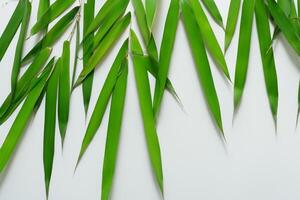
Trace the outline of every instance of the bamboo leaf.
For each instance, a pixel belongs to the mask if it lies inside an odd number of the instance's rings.
[[[126,10],[127,6],[128,6],[129,0],[116,1],[108,0],[110,1],[106,1],[105,3],[97,14],[95,18],[90,25],[85,35],[84,34],[85,38],[87,36],[99,28],[101,24],[105,21],[112,12],[115,12],[119,10]]]
[[[274,0],[267,0],[267,6],[270,13],[274,19],[275,22],[278,26],[282,32],[289,43],[299,56],[300,54],[300,35],[293,25],[293,24]]]
[[[215,21],[216,21],[218,25],[224,29],[224,26],[222,17],[217,6],[218,5],[216,5],[214,0],[202,0],[203,3]]]
[[[25,2],[24,0],[20,0],[8,23],[3,32],[0,39],[0,61],[1,61],[7,50],[7,48],[8,48],[22,21],[24,15],[25,7]]]
[[[174,45],[177,29],[179,18],[180,11],[179,0],[171,0],[171,1],[164,29],[163,39],[162,40],[160,52],[159,63],[158,79],[156,81],[154,97],[153,105],[154,115],[155,117],[159,113],[160,107],[162,100],[164,92],[164,88],[166,83],[167,78],[171,60],[172,53]]]
[[[230,77],[226,62],[224,56],[224,55],[213,31],[205,14],[199,2],[198,1],[190,0],[190,5],[194,12],[194,14],[201,32],[201,35],[206,46],[210,52],[213,58],[223,72],[226,77],[230,80]]]
[[[79,76],[79,77],[75,83],[74,88],[81,84],[84,79],[90,74],[103,59],[110,49],[114,44],[122,33],[123,33],[130,23],[131,15],[129,12],[128,14],[118,21],[112,28],[96,49],[93,54],[90,58],[88,62],[88,65],[84,66],[84,67]]]
[[[242,10],[242,12],[240,30],[239,38],[238,51],[237,59],[236,64],[235,78],[234,87],[234,103],[235,111],[239,104],[242,96],[245,84],[248,66],[250,49],[252,30],[253,16],[254,12],[255,2],[254,0],[244,0]]]
[[[63,34],[69,27],[69,26],[73,20],[74,20],[77,13],[78,13],[79,7],[75,7],[70,11],[57,22],[49,31],[27,54],[23,59],[22,62],[22,64],[24,64],[31,60],[31,59],[35,57],[36,54],[44,48],[47,47],[51,47]]]
[[[50,4],[49,0],[39,0],[39,5],[38,9],[37,20],[40,20],[42,17],[47,11],[50,5]]]
[[[26,38],[27,29],[30,17],[31,11],[31,4],[28,0],[24,0],[25,5],[21,28],[19,37],[16,48],[15,55],[12,72],[11,81],[11,93],[13,98],[14,96],[14,95],[18,78],[21,65],[22,56],[24,43]]]
[[[82,85],[83,97],[85,112],[87,114],[88,109],[92,91],[93,80],[94,74],[95,73],[91,72],[86,79],[87,80],[84,80]],[[94,0],[89,0],[84,6],[84,24],[83,35],[86,35],[88,29],[94,18],[95,2]],[[88,65],[88,61],[92,55],[92,52],[86,52],[89,47],[89,43],[93,44],[94,38],[93,34],[89,34],[86,38],[84,43],[83,44],[83,66],[84,66]],[[74,86],[74,84],[71,85]]]
[[[25,129],[29,121],[33,111],[36,103],[40,96],[48,79],[48,77],[44,77],[44,78],[39,81],[39,82],[29,94],[23,105],[16,118],[12,125],[6,138],[0,149],[0,172],[1,174],[4,170],[4,169],[8,163]]]
[[[198,25],[193,13],[192,9],[186,0],[182,0],[182,12],[183,20],[189,42],[192,52],[198,74],[207,103],[213,117],[217,125],[221,132],[221,136],[224,140],[225,138],[223,130],[222,120],[219,102],[212,75],[209,63],[205,49],[204,43],[201,37],[199,25]]]
[[[138,59],[141,57],[135,55],[143,55],[142,49],[136,36],[134,32],[131,29],[131,43],[132,59],[134,67],[134,71],[139,101],[144,127],[145,136],[149,155],[152,167],[153,172],[155,176],[156,181],[160,189],[161,194],[163,195],[163,176],[161,156],[160,147],[155,125],[155,122],[152,107],[150,87],[147,73],[146,66],[143,59]]]
[[[231,42],[234,35],[234,34],[236,27],[238,19],[239,12],[240,8],[241,0],[231,0],[229,9],[227,21],[226,25],[225,38],[225,52],[227,51],[228,47],[229,47]]]
[[[44,29],[61,14],[75,2],[75,0],[56,0],[47,10],[40,18],[32,28],[31,30],[31,34],[33,35]]]
[[[74,63],[73,70],[72,79],[71,86],[73,86],[75,82],[75,78],[77,70],[79,56],[80,48],[80,23],[78,20],[76,23],[76,39],[75,44],[76,42],[75,50]]]
[[[140,0],[133,0],[131,1],[134,8],[135,13],[139,29],[142,35],[143,39],[143,41],[147,44],[150,38],[151,33],[150,32],[149,25],[148,27],[146,12],[142,1]]]
[[[262,61],[266,87],[268,95],[270,107],[272,112],[273,117],[276,123],[277,116],[278,102],[278,86],[277,75],[275,65],[273,50],[269,50],[269,45],[271,41],[271,37],[269,23],[269,17],[264,3],[263,0],[256,0],[255,14],[256,18],[258,36],[260,47]]]
[[[70,45],[69,41],[65,41],[63,47],[63,51],[61,59],[61,68],[59,81],[59,85],[58,106],[58,117],[60,133],[61,134],[62,146],[64,143],[65,135],[66,133],[69,116],[70,98],[70,91],[71,93],[70,86]]]
[[[118,79],[115,85],[114,91],[113,91],[111,103],[109,120],[107,134],[104,159],[103,163],[102,180],[102,187],[101,200],[105,200],[109,199],[110,194],[116,165],[116,161],[117,157],[121,130],[124,106],[126,95],[127,80],[128,70],[127,64],[122,70]]]
[[[101,124],[106,108],[114,87],[118,77],[121,69],[126,66],[128,62],[126,58],[128,53],[128,40],[126,40],[122,46],[112,66],[106,79],[103,87],[98,98],[97,102],[91,117],[82,143],[80,152],[79,157],[77,162],[77,166],[96,133]]]
[[[49,191],[49,187],[52,173],[53,163],[55,144],[55,138],[56,116],[57,96],[58,88],[58,84],[60,72],[61,62],[60,58],[57,62],[53,72],[50,78],[46,87],[46,92],[45,111],[44,134],[43,154],[44,174],[44,178],[46,191],[46,195],[48,198]]]
[[[157,0],[145,0],[145,8],[147,23],[150,31],[151,30],[152,30],[153,25],[154,21],[157,8]]]

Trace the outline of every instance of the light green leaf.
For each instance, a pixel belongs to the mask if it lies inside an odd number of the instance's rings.
[[[135,13],[139,29],[142,35],[143,39],[143,41],[146,43],[144,44],[148,44],[148,42],[150,38],[151,33],[150,32],[149,26],[148,26],[146,13],[142,0],[133,0],[131,1],[134,8]]]
[[[194,16],[193,11],[189,4],[188,4],[187,0],[182,0],[182,10],[183,20],[189,42],[192,52],[199,78],[202,86],[203,92],[212,115],[217,125],[221,132],[221,137],[224,139],[222,120],[219,102],[212,75],[203,40],[202,40],[199,26]]]
[[[111,103],[109,120],[107,134],[104,159],[103,163],[102,180],[102,187],[101,200],[108,200],[110,196],[111,189],[115,170],[119,143],[121,130],[125,99],[126,97],[127,78],[128,72],[128,67],[129,66],[125,65],[121,72],[119,77],[115,85],[114,91],[113,91]]]
[[[237,57],[235,74],[234,91],[234,106],[235,110],[236,110],[240,102],[243,92],[246,80],[249,59],[250,49],[252,31],[253,17],[255,5],[255,0],[244,0],[242,10],[242,12],[240,30],[239,37],[238,52]]]
[[[81,159],[96,133],[101,124],[108,102],[110,98],[121,69],[126,66],[128,62],[126,58],[128,54],[128,40],[126,40],[122,46],[112,66],[106,79],[103,87],[98,98],[96,105],[93,112],[86,131],[81,147],[81,148],[77,164],[78,165]]]
[[[216,21],[218,25],[224,29],[224,26],[222,17],[217,6],[218,5],[216,5],[214,0],[202,0],[203,3],[215,21]]]
[[[37,20],[40,20],[42,17],[47,11],[50,5],[50,1],[48,0],[39,0],[39,5],[38,9]]]
[[[74,0],[56,0],[39,19],[36,23],[32,28],[31,30],[31,34],[33,35],[44,29],[53,21],[59,16],[76,1]]]
[[[150,88],[146,66],[143,59],[139,59],[142,58],[134,55],[143,55],[142,49],[136,36],[134,32],[131,29],[131,43],[132,59],[134,67],[134,71],[139,101],[144,127],[145,136],[149,155],[152,167],[153,172],[157,183],[160,189],[161,194],[163,195],[163,174],[161,156],[160,147],[158,138],[156,130],[155,122],[152,108],[151,95]]]
[[[163,37],[160,50],[159,64],[158,77],[156,81],[154,97],[153,106],[154,114],[155,118],[158,115],[163,97],[165,84],[167,79],[168,73],[170,66],[171,58],[175,40],[179,18],[180,11],[179,0],[171,0],[170,6],[168,11],[167,18],[165,24]]]
[[[75,83],[74,88],[81,84],[84,79],[90,74],[103,59],[120,36],[125,30],[128,26],[130,22],[131,18],[131,14],[129,12],[128,14],[118,21],[112,28],[99,45],[90,58],[87,65],[85,66],[84,67],[79,76],[79,77]]]
[[[157,8],[157,0],[145,0],[145,7],[147,23],[150,31],[151,30],[152,30],[153,25],[154,21]]]
[[[69,116],[70,98],[70,94],[71,90],[70,85],[70,45],[69,41],[65,41],[63,45],[63,51],[61,59],[61,67],[59,81],[59,85],[58,106],[58,115],[59,127],[61,136],[62,144],[63,146],[67,128]]]
[[[225,52],[227,51],[228,47],[229,47],[235,32],[236,27],[238,19],[239,13],[240,8],[241,0],[231,0],[229,9],[227,21],[226,25],[225,38]]]

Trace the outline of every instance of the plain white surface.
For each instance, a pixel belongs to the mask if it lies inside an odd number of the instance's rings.
[[[205,103],[183,26],[180,21],[169,75],[185,107],[185,114],[167,92],[164,98],[158,128],[163,160],[165,195],[165,200],[200,200],[254,200],[298,200],[300,196],[300,133],[295,128],[297,105],[298,67],[299,60],[283,39],[276,43],[275,52],[279,83],[279,98],[278,127],[276,135],[265,89],[255,24],[253,30],[250,60],[246,86],[240,109],[232,126],[232,86],[225,81],[211,61],[211,66],[220,102],[227,141],[226,150],[220,141]],[[87,151],[74,176],[73,173],[86,125],[83,106],[81,89],[77,89],[72,95],[70,119],[66,138],[64,151],[61,150],[59,133],[57,128],[55,156],[49,200],[92,200],[100,199],[102,165],[108,118],[107,112],[97,134]],[[126,103],[117,166],[111,199],[122,200],[151,200],[160,199],[158,191],[153,179],[146,149],[132,66],[130,65]],[[42,146],[43,136],[44,103],[31,122],[4,174],[0,175],[0,200],[45,200],[45,192],[43,178]],[[1,64],[0,71],[0,103],[10,91],[10,76],[16,37]],[[120,40],[108,57],[96,71],[93,93],[88,119],[95,104],[104,79],[122,41]],[[164,23],[169,1],[161,1],[155,29],[155,35],[160,45]],[[7,5],[1,1],[0,11],[1,15],[0,26],[1,34],[16,5],[17,1],[8,1]],[[235,64],[238,35],[236,34],[226,57],[232,78]],[[2,143],[16,114],[0,128],[0,144]],[[230,1],[216,0],[225,22]],[[212,21],[213,27],[219,41],[223,45],[224,32]],[[34,24],[38,0],[33,2],[33,14],[31,22]],[[62,47],[58,45],[53,52],[59,56]],[[26,46],[28,50],[35,39],[31,39]],[[123,41],[128,35],[128,31],[122,37]],[[132,27],[137,30],[134,22]],[[63,37],[68,38],[69,32]],[[103,1],[99,1],[98,8]]]

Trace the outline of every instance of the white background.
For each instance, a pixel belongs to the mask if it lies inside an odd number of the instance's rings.
[[[240,109],[233,123],[232,86],[226,82],[213,63],[211,65],[220,102],[227,143],[225,148],[222,144],[205,103],[183,26],[180,21],[169,75],[184,105],[184,113],[168,93],[164,97],[158,125],[158,132],[161,146],[164,172],[165,200],[220,200],[298,200],[300,196],[300,133],[295,127],[297,107],[298,74],[297,57],[283,39],[276,43],[275,52],[279,83],[279,97],[278,128],[276,134],[266,94],[255,26],[253,26],[253,33],[250,60],[245,90]],[[50,200],[92,200],[100,199],[102,164],[108,119],[107,112],[97,134],[74,175],[74,168],[86,126],[80,87],[72,95],[70,119],[66,138],[64,151],[62,153],[58,127],[57,132],[53,173],[49,197]],[[160,199],[159,193],[153,179],[146,149],[132,66],[130,66],[127,95],[118,160],[111,199],[120,200],[151,200]],[[37,200],[46,199],[43,178],[42,146],[43,136],[44,104],[43,104],[31,122],[4,174],[0,175],[0,200]],[[16,37],[0,65],[0,103],[10,91],[10,74],[12,66]],[[122,42],[120,41],[96,72],[93,92],[88,119],[95,104],[101,87],[111,64]],[[154,32],[159,45],[169,1],[161,1]],[[6,4],[2,0],[0,8],[0,33],[4,28],[16,5],[16,1],[11,0]],[[226,56],[231,76],[234,74],[238,36],[237,33]],[[14,114],[12,118],[0,128],[0,144],[2,143],[16,115]],[[225,22],[230,0],[216,0]],[[212,22],[213,27],[220,44],[224,44],[224,32]],[[33,14],[31,23],[35,22],[38,0],[33,0]],[[36,39],[28,40],[26,47],[27,51]],[[61,46],[56,46],[54,54],[61,54]],[[123,41],[128,35],[128,31],[122,37]],[[99,1],[98,9],[103,1]],[[132,27],[137,30],[134,22]],[[68,38],[69,32],[63,37]]]

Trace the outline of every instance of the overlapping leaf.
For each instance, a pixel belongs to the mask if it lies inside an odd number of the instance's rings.
[[[225,52],[227,51],[228,47],[229,47],[233,37],[236,27],[238,19],[239,12],[241,1],[242,0],[231,0],[229,10],[226,24],[225,37]]]

